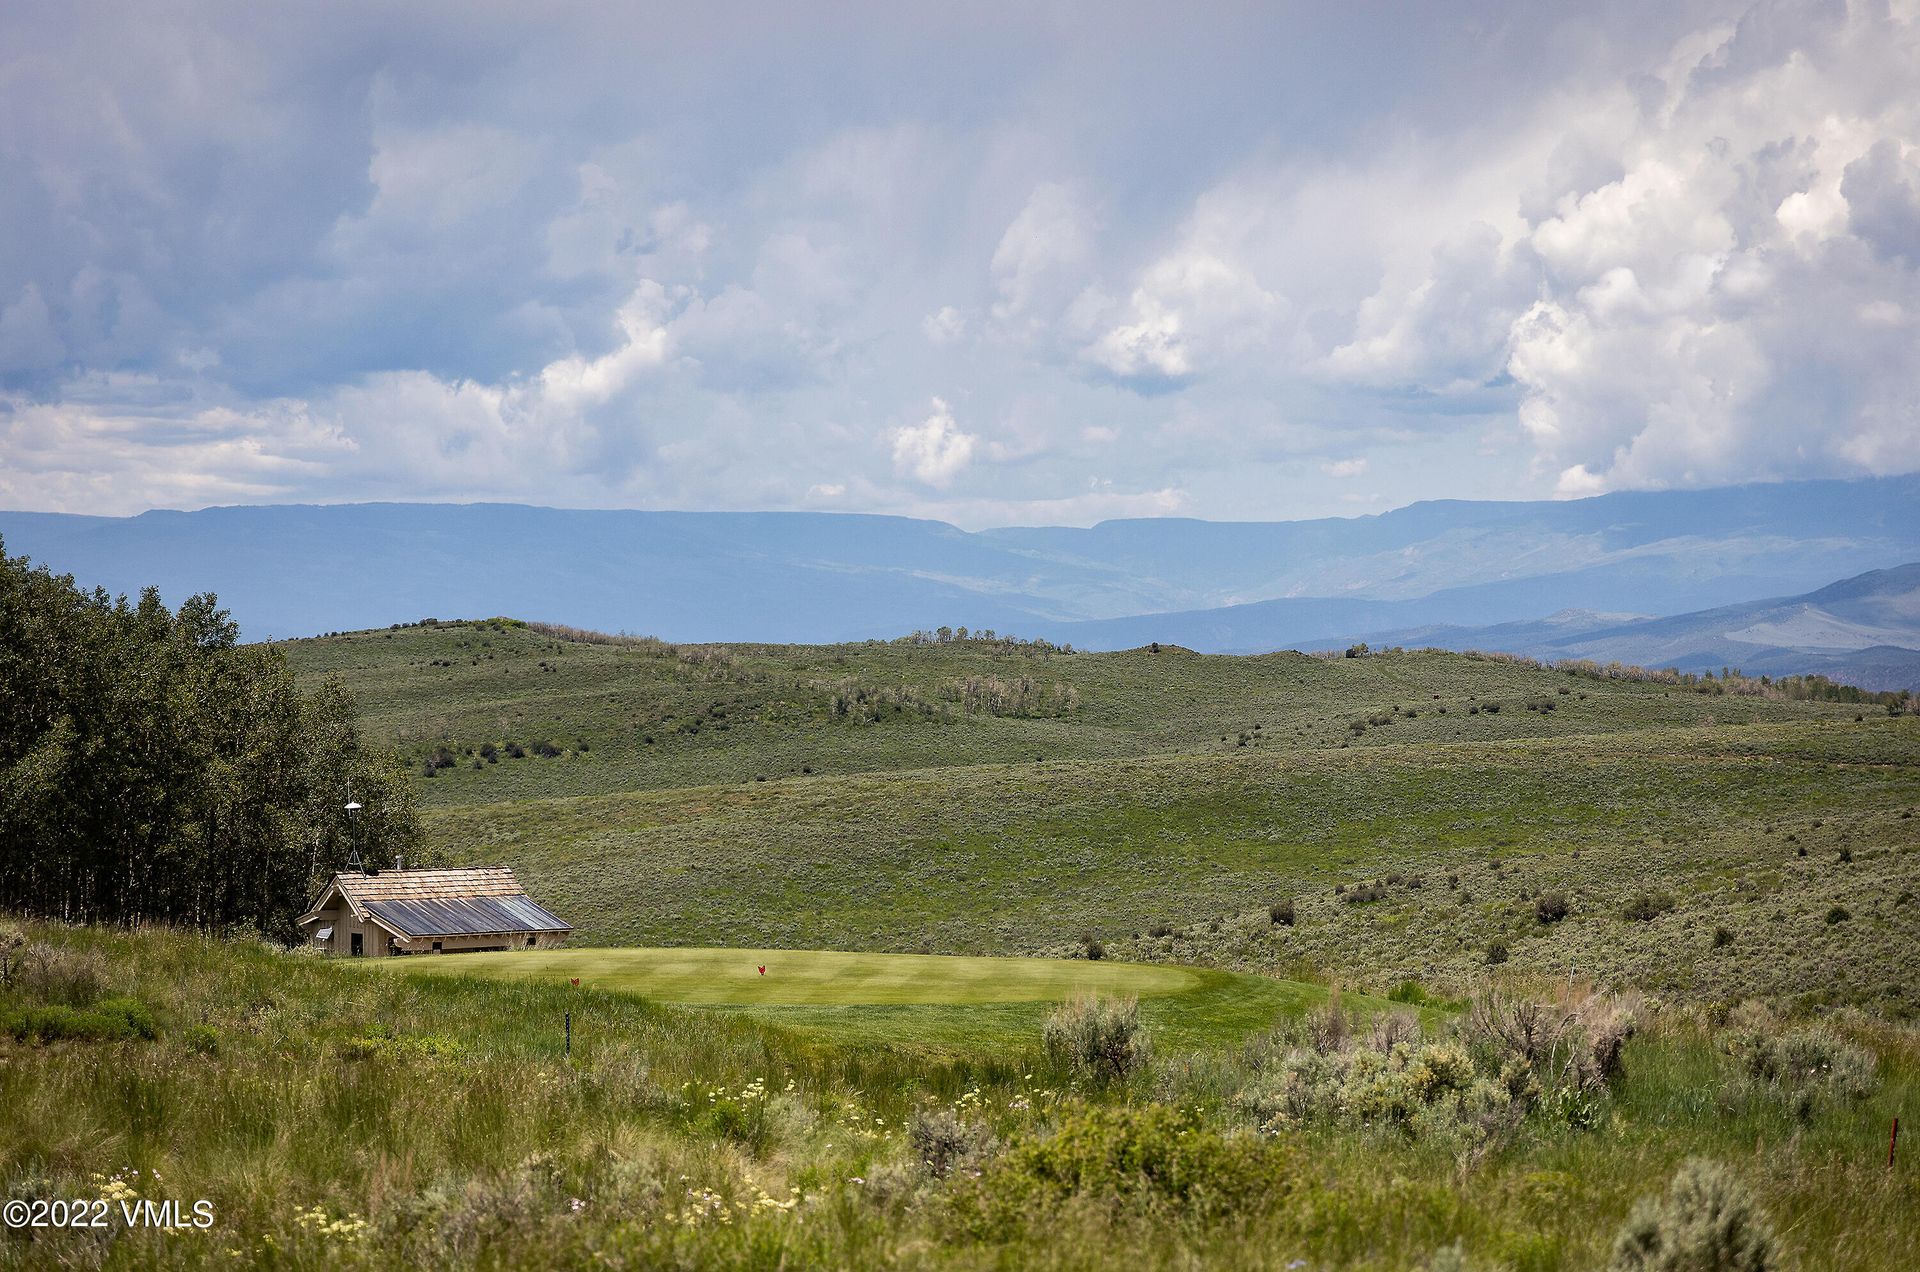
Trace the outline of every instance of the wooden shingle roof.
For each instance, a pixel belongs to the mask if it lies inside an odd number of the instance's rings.
[[[446,869],[390,870],[376,874],[344,873],[335,875],[334,882],[352,901],[359,903],[392,900],[429,900],[454,897],[521,896],[526,894],[509,866]]]

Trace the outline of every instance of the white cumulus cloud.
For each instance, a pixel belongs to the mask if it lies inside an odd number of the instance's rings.
[[[959,429],[948,403],[937,397],[932,400],[932,411],[921,424],[896,428],[891,435],[891,450],[895,470],[925,484],[938,487],[947,485],[973,461],[978,437]]]

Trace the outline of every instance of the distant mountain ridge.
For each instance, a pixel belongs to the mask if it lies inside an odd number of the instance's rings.
[[[1617,621],[1617,615],[1557,615],[1544,621],[1477,628],[1440,626],[1360,636],[1373,643],[1498,650],[1554,660],[1581,659],[1700,671],[1736,668],[1752,675],[1822,674],[1869,689],[1920,689],[1920,562],[1869,572],[1799,596],[1767,599],[1674,616]]]
[[[1259,523],[1139,518],[1080,528],[1017,527],[970,532],[933,520],[852,514],[589,511],[506,505],[290,505],[147,513],[127,518],[0,512],[5,547],[116,593],[155,583],[171,603],[197,591],[217,591],[250,638],[287,637],[438,616],[509,614],[677,640],[816,642],[894,636],[913,629],[962,624],[1109,648],[1163,639],[1214,651],[1299,646],[1358,632],[1539,622],[1537,616],[1570,609],[1663,616],[1809,591],[1834,579],[1920,560],[1920,483],[1908,477],[1609,495],[1566,502],[1431,501],[1373,516]]]

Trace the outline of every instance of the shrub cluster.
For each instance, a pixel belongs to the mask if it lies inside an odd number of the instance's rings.
[[[1576,1122],[1597,1095],[1603,1094],[1621,1076],[1624,1045],[1637,1029],[1637,1012],[1629,999],[1603,994],[1576,995],[1552,1004],[1492,991],[1474,998],[1460,1027],[1463,1039],[1485,1067],[1520,1072],[1544,1097],[1555,1102]]]
[[[1766,1217],[1736,1178],[1722,1166],[1697,1158],[1682,1165],[1662,1197],[1641,1199],[1616,1238],[1610,1272],[1769,1272],[1780,1264],[1778,1245]]]
[[[1559,1007],[1494,995],[1478,998],[1452,1038],[1424,1039],[1414,1017],[1396,1014],[1376,1016],[1368,1028],[1334,1004],[1273,1035],[1251,1081],[1234,1096],[1234,1105],[1261,1129],[1271,1133],[1314,1124],[1390,1128],[1410,1138],[1437,1143],[1470,1162],[1499,1144],[1530,1114],[1541,1111],[1578,1127],[1597,1121],[1600,1099],[1619,1072],[1619,1048],[1633,1027],[1631,1013],[1615,999],[1590,998]]]
[[[952,1216],[969,1235],[994,1239],[1048,1220],[1066,1205],[1096,1205],[1120,1214],[1170,1215],[1200,1222],[1264,1208],[1286,1193],[1292,1172],[1290,1154],[1282,1144],[1258,1137],[1225,1135],[1205,1123],[1197,1111],[1152,1102],[1146,1105],[1077,1108],[1063,1117],[1052,1135],[1019,1141],[953,1198]]]
[[[1079,693],[1072,685],[1056,681],[1045,685],[1027,676],[1011,679],[993,676],[971,676],[945,681],[940,692],[944,698],[960,705],[966,713],[1011,718],[1053,718],[1072,714],[1079,706]]]
[[[934,1179],[945,1179],[958,1173],[977,1174],[986,1161],[990,1159],[996,1146],[991,1128],[983,1123],[965,1121],[951,1108],[935,1106],[915,1110],[907,1126],[908,1140],[918,1166]]]
[[[1495,1137],[1517,1114],[1511,1091],[1477,1072],[1470,1054],[1456,1041],[1421,1043],[1410,1025],[1404,1038],[1376,1032],[1364,1039],[1353,1033],[1328,1045],[1328,1030],[1288,1048],[1235,1096],[1234,1105],[1264,1131],[1275,1133],[1306,1125],[1375,1125],[1393,1127],[1412,1138],[1451,1142],[1471,1149]]]
[[[1057,1065],[1088,1076],[1101,1082],[1124,1079],[1143,1067],[1151,1054],[1150,1039],[1140,1019],[1137,998],[1115,999],[1095,995],[1077,998],[1061,1005],[1050,1014],[1043,1027],[1043,1045],[1050,1060]]]
[[[1628,901],[1622,912],[1622,917],[1629,921],[1642,922],[1650,921],[1674,910],[1676,903],[1670,894],[1643,889]]]
[[[1879,1086],[1878,1057],[1870,1050],[1849,1042],[1827,1025],[1817,1024],[1787,1028],[1766,1008],[1756,1004],[1744,1004],[1733,1013],[1728,1027],[1717,1039],[1722,1050],[1736,1062],[1750,1088],[1784,1101],[1797,1117],[1805,1121],[1822,1104],[1855,1101],[1871,1095]]]

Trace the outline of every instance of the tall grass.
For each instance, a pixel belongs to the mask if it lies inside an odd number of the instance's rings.
[[[1030,1046],[946,1059],[557,985],[370,976],[338,964],[172,933],[31,928],[31,938],[105,969],[91,992],[141,1001],[158,1021],[153,1040],[0,1043],[0,1182],[9,1196],[207,1197],[218,1215],[211,1232],[14,1233],[0,1239],[4,1266],[548,1267],[593,1264],[684,1267],[968,1267],[1417,1266],[1457,1244],[1473,1266],[1585,1269],[1603,1262],[1631,1208],[1692,1156],[1718,1160],[1750,1190],[1790,1254],[1806,1265],[1901,1269],[1920,1261],[1911,1208],[1920,1180],[1912,1154],[1884,1167],[1886,1121],[1915,1103],[1913,1031],[1860,1019],[1835,1026],[1881,1057],[1873,1093],[1800,1111],[1744,1082],[1716,1027],[1668,1015],[1628,1043],[1601,1123],[1584,1129],[1535,1114],[1492,1155],[1470,1163],[1392,1122],[1338,1120],[1264,1132],[1230,1100],[1279,1041],[1197,1055],[1168,1049],[1125,1081],[1096,1083],[1045,1064],[1037,1029]],[[561,1025],[568,1011],[576,1024],[569,1057]]]

